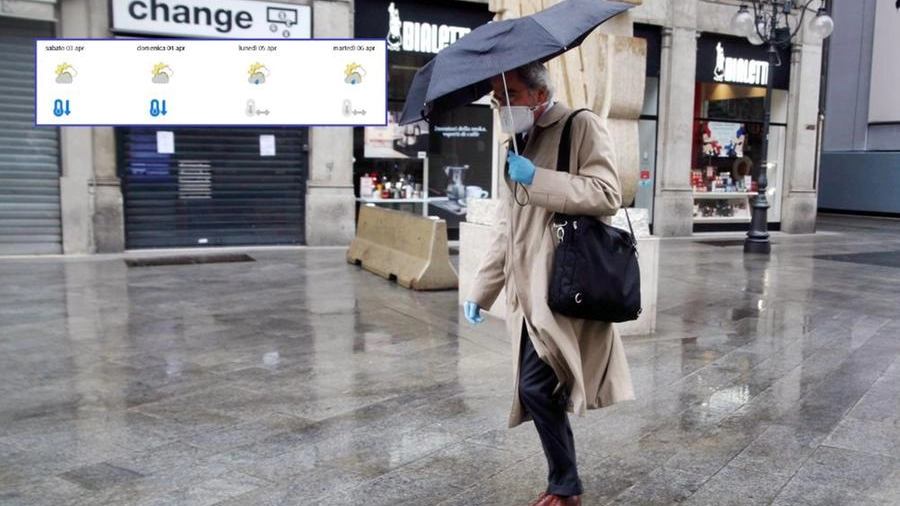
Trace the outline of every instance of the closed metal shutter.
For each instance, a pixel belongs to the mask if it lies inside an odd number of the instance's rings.
[[[35,85],[34,68],[34,37],[53,37],[53,24],[0,17],[0,254],[46,254],[61,253],[61,224],[59,176],[59,140],[58,127],[35,127],[34,92]]]
[[[125,203],[126,248],[184,247],[197,246],[304,244],[305,188],[308,171],[307,128],[147,128],[117,128],[118,164]],[[174,134],[174,153],[166,154],[167,148],[159,149],[157,133],[160,129]],[[275,136],[275,156],[261,156],[261,136]]]

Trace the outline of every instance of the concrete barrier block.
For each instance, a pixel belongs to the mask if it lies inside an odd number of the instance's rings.
[[[657,308],[659,277],[659,237],[637,237],[638,256],[641,278],[641,288],[642,310],[641,314],[637,320],[615,324],[621,335],[634,335],[649,334],[655,332],[657,316]]]
[[[627,212],[623,209],[619,209],[612,219],[612,226],[619,228],[626,231],[629,231],[628,221],[630,221],[636,238],[649,237],[651,236],[649,228],[650,218],[649,209],[643,208],[629,208]]]
[[[501,199],[472,199],[468,201],[467,212],[465,222],[487,225],[493,225],[499,222],[502,203]]]
[[[639,182],[640,172],[639,125],[637,120],[609,118],[606,123],[615,148],[616,160],[616,169],[619,175],[622,197],[624,205],[630,205],[635,198]]]
[[[458,303],[462,305],[472,286],[476,272],[482,260],[496,233],[493,225],[465,222],[461,222],[459,241],[460,246],[459,261],[459,290]],[[500,293],[492,307],[484,309],[491,315],[501,319],[506,317],[506,294],[504,289]]]
[[[434,220],[409,213],[364,205],[360,210],[357,227],[357,233],[348,250],[347,262],[359,265],[365,269],[387,279],[395,279],[402,287],[418,290],[432,290],[455,289],[458,285],[458,276],[450,261],[446,222],[442,220]]]

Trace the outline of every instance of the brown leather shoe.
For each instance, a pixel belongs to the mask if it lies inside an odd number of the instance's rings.
[[[546,494],[531,506],[581,506],[581,496],[571,496],[565,497],[552,494]]]
[[[529,505],[530,506],[539,506],[543,504],[543,500],[549,495],[546,491],[541,491],[538,495],[536,500]]]

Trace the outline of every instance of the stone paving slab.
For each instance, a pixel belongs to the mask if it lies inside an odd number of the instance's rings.
[[[346,263],[342,248],[245,249],[254,262],[127,268],[123,259],[147,253],[76,258],[0,259],[0,505],[269,506],[309,505],[526,506],[545,485],[546,466],[532,425],[506,429],[512,386],[510,353],[503,322],[492,319],[475,328],[464,321],[454,292],[412,292]],[[638,399],[572,419],[587,505],[898,505],[900,499],[900,270],[890,262],[846,262],[900,249],[900,221],[822,216],[817,235],[777,235],[771,257],[745,256],[739,246],[713,245],[701,237],[661,240],[660,288],[656,334],[624,338]]]

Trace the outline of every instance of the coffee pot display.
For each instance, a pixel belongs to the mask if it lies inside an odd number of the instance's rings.
[[[444,171],[448,178],[448,183],[446,191],[449,201],[456,203],[461,206],[465,206],[466,192],[466,187],[464,181],[465,171],[469,169],[470,165],[464,165],[460,166],[444,166]]]

